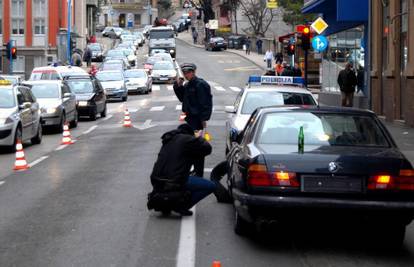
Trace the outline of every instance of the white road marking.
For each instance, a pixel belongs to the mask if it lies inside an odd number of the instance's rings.
[[[86,131],[81,134],[85,134],[84,135],[88,134],[94,130],[99,126],[97,125],[93,125],[95,126],[92,126]]]
[[[152,85],[152,90],[155,91],[160,91],[160,86],[158,85]]]
[[[232,91],[236,92],[240,92],[242,90],[238,87],[229,87]]]
[[[29,167],[32,167],[38,164],[49,157],[50,156],[42,156],[42,157],[28,164]]]
[[[172,91],[173,89],[173,85],[167,85],[167,90]]]
[[[176,267],[194,267],[195,265],[196,231],[195,221],[196,213],[196,209],[194,206],[191,210],[193,211],[193,216],[188,216],[182,217],[181,222],[181,226],[177,258]]]
[[[214,168],[204,168],[204,172],[211,173],[213,169]]]
[[[150,111],[163,111],[165,107],[166,106],[155,106],[151,108]]]
[[[114,116],[112,115],[106,115],[108,116],[104,118],[101,120],[106,121],[112,118]]]
[[[152,120],[150,119],[146,120],[142,125],[135,126],[134,124],[134,127],[140,130],[144,130],[157,126],[156,124],[151,124]]]
[[[218,91],[226,91],[224,90],[226,89],[221,86],[215,86],[214,88]]]
[[[176,110],[177,110],[181,111],[182,109],[182,105],[176,105]]]
[[[55,151],[59,151],[67,147],[69,145],[61,145],[55,149]]]
[[[134,108],[133,109],[129,109],[127,110],[131,113],[134,113],[138,111],[138,109]]]
[[[4,184],[6,182],[4,181],[0,181],[0,186]]]

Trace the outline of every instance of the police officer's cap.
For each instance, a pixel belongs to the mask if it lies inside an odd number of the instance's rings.
[[[180,67],[183,72],[195,71],[197,68],[195,64],[191,63],[182,63]]]

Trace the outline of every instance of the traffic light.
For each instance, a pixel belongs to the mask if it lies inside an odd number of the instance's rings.
[[[11,55],[12,59],[17,59],[17,48],[13,46],[11,48]]]
[[[290,55],[290,56],[295,54],[295,45],[296,44],[290,43],[287,48],[287,54]]]
[[[308,26],[306,26],[302,28],[301,35],[301,46],[303,49],[304,50],[309,50],[311,46],[311,34],[310,27]]]
[[[12,41],[9,41],[6,45],[5,43],[6,49],[6,53],[7,59],[17,59],[17,49],[14,45],[13,47]]]

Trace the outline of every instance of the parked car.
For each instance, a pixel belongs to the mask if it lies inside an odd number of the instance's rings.
[[[78,118],[76,106],[76,95],[71,90],[65,81],[55,80],[52,81],[43,80],[39,81],[27,81],[23,84],[28,87],[36,98],[38,103],[39,103],[42,121],[42,125],[45,127],[53,127],[61,133],[66,122],[70,123],[70,127],[76,127],[78,122]]]
[[[78,116],[87,116],[91,120],[96,120],[99,113],[101,117],[106,117],[107,111],[106,96],[103,88],[100,82],[96,79],[92,77],[70,77],[66,80],[68,85],[72,91],[76,95],[77,105],[77,110]]]
[[[215,50],[222,50],[222,49],[226,50],[227,48],[227,42],[221,37],[211,37],[208,42],[205,43],[205,49],[208,50],[212,51]]]
[[[228,48],[235,49],[242,49],[243,47],[243,43],[244,45],[247,38],[245,36],[233,35],[228,37]]]
[[[152,78],[147,73],[144,69],[132,69],[124,72],[126,85],[128,92],[143,93],[147,94],[152,91]]]
[[[116,70],[110,70],[106,71],[100,71],[96,74],[96,78],[101,82],[102,86],[104,89],[108,100],[111,99],[119,99],[123,101],[127,101],[128,97],[128,91],[126,87],[124,75],[122,71]]]
[[[4,147],[14,150],[18,139],[24,142],[31,141],[32,144],[40,144],[42,140],[42,129],[40,111],[39,105],[28,87],[20,85],[13,85],[10,81],[4,80],[0,80],[0,150],[4,150]]]

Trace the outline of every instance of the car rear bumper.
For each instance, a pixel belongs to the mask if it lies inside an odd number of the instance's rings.
[[[127,95],[127,91],[118,91],[114,92],[107,92],[106,95],[107,100],[114,99],[121,99]]]
[[[46,116],[42,115],[42,126],[48,126],[59,125],[61,121],[61,117],[60,115],[52,116]]]
[[[232,193],[236,203],[236,206],[252,208],[257,207],[265,208],[288,209],[292,208],[327,209],[342,209],[365,210],[369,210],[410,211],[414,212],[414,200],[409,201],[405,200],[368,200],[350,199],[328,198],[309,197],[287,196],[276,196],[252,195],[242,192],[237,189],[233,189]]]
[[[147,91],[147,87],[145,86],[127,86],[127,88],[128,92],[132,92],[143,93]]]
[[[79,116],[90,116],[90,114],[96,110],[96,106],[92,106],[91,105],[87,106],[81,106],[83,107],[78,106],[77,108],[77,112]]]

